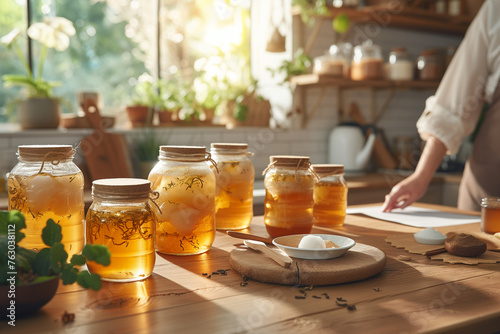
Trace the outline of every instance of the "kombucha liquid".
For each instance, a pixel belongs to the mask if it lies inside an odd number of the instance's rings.
[[[217,191],[215,201],[215,212],[216,228],[224,230],[237,230],[246,228],[249,226],[253,216],[253,189],[255,172],[251,161],[225,161],[217,165],[220,172],[217,176]]]
[[[9,210],[18,210],[24,214],[26,227],[23,231],[26,236],[19,242],[20,246],[37,251],[48,246],[43,243],[41,235],[48,219],[52,219],[62,227],[62,242],[70,260],[73,254],[81,253],[84,245],[84,212],[83,189],[83,175],[79,173],[69,175],[55,176],[45,173],[41,173],[31,176],[9,175],[8,180],[9,204]]]
[[[322,226],[343,226],[346,214],[347,192],[347,188],[345,185],[341,184],[322,182],[318,182],[315,186],[314,191],[314,204],[313,208],[314,224]]]
[[[500,207],[495,208],[483,207],[482,206],[482,211],[481,228],[483,232],[492,234],[500,232]]]
[[[266,177],[265,183],[266,187],[264,220],[268,234],[274,238],[279,236],[295,234],[307,234],[311,231],[313,223],[313,189],[314,181],[312,175],[301,176],[298,183],[294,175],[283,175],[275,174]]]
[[[154,214],[149,208],[125,207],[121,205],[118,209],[110,207],[97,210],[90,208],[87,215],[86,226],[87,243],[105,245],[111,253],[111,261],[109,266],[103,266],[93,261],[88,261],[87,266],[90,272],[100,275],[103,280],[127,282],[146,278],[152,273],[155,262],[154,231],[155,227]]]
[[[156,236],[156,250],[162,253],[177,255],[188,255],[204,253],[209,250],[215,238],[215,177],[212,171],[208,170],[183,167],[173,167],[163,172],[153,170],[149,176],[153,191],[157,191],[160,195],[156,202],[160,206],[161,213],[157,211]]]

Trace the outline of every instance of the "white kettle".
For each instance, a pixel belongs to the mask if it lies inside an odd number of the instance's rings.
[[[346,172],[359,172],[365,170],[371,156],[373,149],[376,136],[374,130],[370,135],[366,141],[363,131],[360,125],[356,123],[342,123],[335,127],[330,134],[329,139],[329,163],[334,164],[343,164]]]

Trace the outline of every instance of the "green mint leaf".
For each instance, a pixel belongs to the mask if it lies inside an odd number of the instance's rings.
[[[98,291],[101,287],[101,283],[99,275],[95,274],[91,274],[87,271],[83,271],[78,274],[77,280],[78,284],[84,288],[92,288],[94,291]]]
[[[55,242],[50,249],[50,261],[52,270],[56,273],[60,273],[62,266],[67,263],[66,262],[68,255],[66,251],[64,249],[64,245],[59,242]]]
[[[73,255],[70,261],[71,264],[77,266],[85,265],[86,261],[84,256],[79,254],[74,254],[76,255]]]
[[[90,261],[94,261],[105,266],[107,266],[110,264],[110,260],[111,254],[107,246],[99,245],[94,245],[88,244],[84,246],[82,253],[86,258],[86,259]]]
[[[61,270],[61,279],[64,285],[67,285],[72,284],[77,281],[78,275],[78,271],[76,268],[70,267],[66,267]]]
[[[37,252],[21,247],[17,246],[15,256],[17,269],[20,270],[20,269],[25,272],[29,272],[32,271],[32,264],[35,260]]]
[[[45,227],[42,231],[42,239],[45,244],[50,247],[52,247],[55,243],[60,242],[61,242],[62,238],[61,230],[61,226],[55,223],[52,219],[48,219]]]
[[[0,211],[0,235],[8,235],[10,231],[15,230],[15,239],[16,243],[23,239],[26,235],[19,230],[26,228],[25,220],[23,214],[16,210],[11,211]]]
[[[51,253],[50,248],[42,248],[37,254],[33,263],[33,268],[34,272],[40,276],[48,276],[50,273],[51,257]]]

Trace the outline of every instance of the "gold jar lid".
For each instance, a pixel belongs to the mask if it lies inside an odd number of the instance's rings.
[[[234,150],[245,150],[248,148],[248,144],[244,143],[211,143],[211,149],[215,149]]]
[[[340,164],[314,164],[312,165],[311,166],[313,171],[319,175],[319,176],[342,175],[344,174],[344,166]]]
[[[18,148],[18,154],[19,158],[25,161],[45,161],[43,160],[52,161],[58,161],[72,159],[74,155],[75,151],[71,145],[19,145]]]
[[[280,167],[289,167],[304,168],[308,168],[310,165],[310,157],[306,156],[292,156],[280,155],[276,155],[274,156],[270,156],[270,165],[272,165]]]
[[[215,154],[227,154],[231,155],[236,154],[246,154],[247,152],[248,144],[244,143],[211,143],[211,152]]]
[[[110,178],[106,179],[102,179],[93,181],[92,186],[92,195],[96,197],[101,197],[115,199],[144,199],[148,198],[151,191],[151,183],[149,180],[134,178]]]
[[[166,159],[177,160],[182,161],[186,159],[189,161],[193,161],[193,159],[202,161],[207,159],[205,159],[207,153],[205,146],[185,146],[167,145],[165,146],[160,146],[160,158]]]

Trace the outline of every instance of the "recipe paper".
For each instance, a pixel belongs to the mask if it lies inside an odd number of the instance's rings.
[[[476,223],[481,221],[480,217],[476,216],[452,213],[412,206],[410,206],[404,209],[395,209],[390,212],[382,212],[382,206],[369,206],[371,207],[348,208],[346,211],[347,214],[363,214],[378,219],[397,223],[409,226],[426,228],[429,227],[438,227]]]

